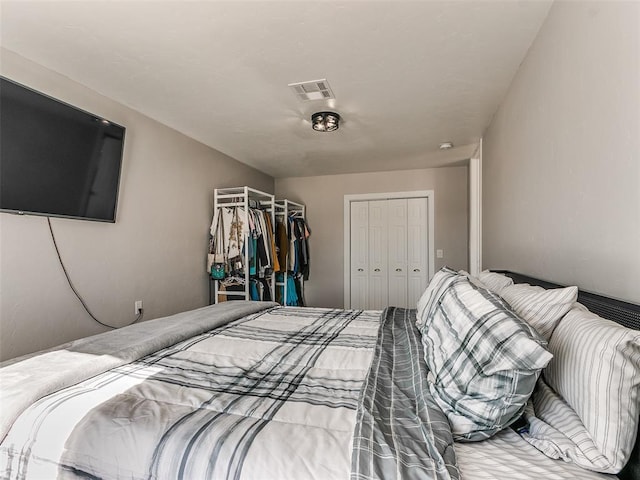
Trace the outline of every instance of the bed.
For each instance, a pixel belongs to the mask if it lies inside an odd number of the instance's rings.
[[[628,377],[633,418],[623,418],[628,425],[622,460],[603,453],[583,459],[582,450],[566,447],[558,454],[543,442],[549,418],[538,414],[536,401],[544,406],[549,400],[537,390],[517,411],[518,421],[508,420],[509,426],[469,430],[469,423],[443,401],[437,362],[428,355],[429,335],[435,335],[436,325],[424,326],[439,315],[433,315],[421,325],[420,318],[454,288],[441,288],[432,281],[417,309],[388,308],[384,312],[288,307],[266,302],[228,302],[120,329],[3,363],[0,370],[0,478],[255,479],[423,478],[428,479],[594,479],[617,478],[606,471],[625,461],[618,478],[638,480],[638,372]],[[640,336],[632,333],[640,327],[640,306],[575,291],[578,301],[601,315],[623,324],[633,350],[624,352],[632,367],[639,369]],[[441,280],[459,282],[501,304],[503,300],[498,293],[510,279],[555,289],[560,287],[505,272],[490,272],[501,277],[497,285],[489,285],[496,277],[466,281],[463,273],[439,272]],[[504,295],[521,309],[520,300],[506,290]],[[595,463],[595,470],[579,466],[586,461]],[[553,335],[566,320],[564,314]],[[456,399],[461,409],[469,404]],[[546,369],[559,368],[551,362]],[[575,315],[588,315],[580,309]]]

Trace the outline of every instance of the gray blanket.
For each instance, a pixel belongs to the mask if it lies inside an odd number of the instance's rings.
[[[446,480],[459,478],[451,432],[447,418],[432,398],[426,385],[427,371],[419,333],[415,326],[415,310],[390,307],[384,312],[372,363],[361,394],[357,416],[352,457],[352,480],[377,479],[429,479]]]

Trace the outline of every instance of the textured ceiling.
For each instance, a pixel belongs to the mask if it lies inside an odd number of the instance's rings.
[[[110,97],[268,174],[279,177],[418,168],[448,164],[468,158],[499,105],[549,9],[550,1],[350,1],[218,2],[116,1],[44,2],[3,0],[0,9],[2,46]],[[300,102],[286,84],[327,77],[335,95],[335,100]],[[326,109],[336,110],[344,119],[338,132],[318,134],[310,128],[310,114]],[[449,140],[459,147],[444,153],[438,150],[439,143]]]

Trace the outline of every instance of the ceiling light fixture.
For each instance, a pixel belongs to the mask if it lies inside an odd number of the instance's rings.
[[[453,146],[454,146],[452,142],[444,142],[439,145],[439,149],[443,150],[447,150],[453,148]]]
[[[318,112],[313,114],[311,118],[312,123],[312,127],[315,131],[324,132],[331,132],[337,130],[339,127],[340,115],[336,113],[332,112],[324,111],[326,112]]]

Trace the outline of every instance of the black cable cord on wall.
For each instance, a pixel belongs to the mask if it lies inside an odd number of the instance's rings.
[[[78,299],[84,308],[91,318],[99,324],[112,329],[116,329],[121,327],[112,326],[102,322],[95,317],[86,304],[74,286],[72,282],[64,264],[56,241],[51,222],[50,217],[47,217],[47,220],[53,243],[58,259],[68,283],[71,289]],[[143,311],[141,311],[134,321],[129,324],[130,325],[140,320],[143,315]]]

